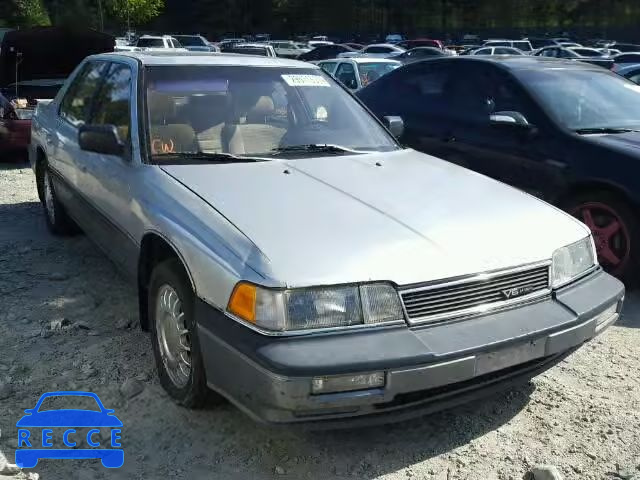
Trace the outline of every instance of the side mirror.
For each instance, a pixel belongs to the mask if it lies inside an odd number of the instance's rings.
[[[399,116],[385,116],[382,120],[384,124],[387,128],[393,135],[393,136],[397,138],[401,137],[404,131],[404,124],[403,119]]]
[[[118,132],[114,125],[82,125],[79,130],[79,136],[78,141],[80,149],[108,155],[121,156],[125,153],[125,144],[120,140]]]
[[[530,128],[531,126],[525,117],[520,112],[512,111],[502,111],[500,112],[496,112],[490,115],[490,123],[493,125],[505,125],[518,126],[523,127]]]

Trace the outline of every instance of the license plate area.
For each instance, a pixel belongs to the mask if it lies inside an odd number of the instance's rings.
[[[540,339],[504,348],[491,352],[476,355],[475,376],[482,375],[500,370],[531,361],[537,358],[541,358],[545,356],[546,339]]]

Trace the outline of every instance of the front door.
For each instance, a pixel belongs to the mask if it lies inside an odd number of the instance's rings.
[[[135,95],[132,79],[134,77],[131,65],[115,62],[109,65],[104,81],[95,96],[90,121],[93,125],[115,125],[120,138],[126,145],[126,154],[122,157],[91,152],[83,152],[82,181],[79,187],[79,193],[89,204],[95,217],[94,223],[93,239],[112,259],[118,265],[129,274],[135,275],[138,246],[131,233],[136,226],[130,223],[135,219],[135,206],[132,201],[131,184],[141,171],[132,161],[131,149],[132,99]]]

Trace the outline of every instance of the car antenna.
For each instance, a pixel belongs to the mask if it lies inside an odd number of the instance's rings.
[[[16,99],[19,98],[19,84],[18,86],[19,78],[19,71],[18,67],[22,61],[22,52],[16,52],[15,73],[15,91]]]

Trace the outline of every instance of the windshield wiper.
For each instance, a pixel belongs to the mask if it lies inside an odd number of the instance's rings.
[[[638,130],[627,128],[603,127],[592,127],[590,128],[583,128],[575,129],[574,131],[579,134],[617,134],[633,132],[638,132]]]
[[[269,152],[273,154],[286,153],[322,153],[341,154],[346,153],[359,154],[364,152],[338,145],[330,144],[303,144],[301,145],[292,145],[275,148]]]
[[[187,152],[181,152],[177,153],[172,153],[152,155],[153,162],[160,163],[173,162],[177,160],[185,163],[193,161],[195,162],[218,163],[250,163],[263,161],[267,161],[267,159],[260,158],[239,156],[228,153]]]

